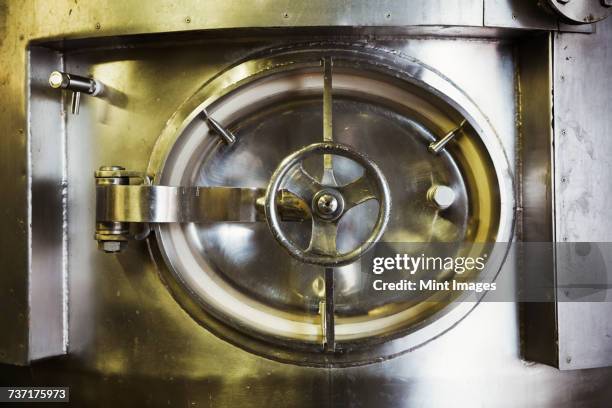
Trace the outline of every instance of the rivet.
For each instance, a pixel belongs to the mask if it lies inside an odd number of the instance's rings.
[[[95,24],[95,28],[96,30],[100,30],[101,29],[101,25],[99,22]]]
[[[185,20],[185,21],[187,24],[191,23],[191,19],[190,17],[186,17]]]

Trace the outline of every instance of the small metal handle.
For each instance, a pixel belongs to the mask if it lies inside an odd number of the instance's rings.
[[[99,96],[103,91],[104,87],[101,82],[94,79],[58,71],[53,71],[49,77],[49,86],[55,89],[66,89],[72,91],[71,106],[71,110],[72,114],[78,114],[80,106],[80,97],[82,92],[92,96]]]
[[[380,239],[388,223],[391,205],[391,198],[387,181],[379,168],[366,156],[355,151],[347,145],[329,142],[323,142],[309,145],[291,154],[284,159],[273,174],[266,191],[265,208],[266,221],[275,239],[294,257],[303,262],[330,267],[344,265],[354,262]],[[293,194],[312,205],[312,232],[308,249],[299,249],[281,230],[279,212],[276,205],[278,193],[282,184],[289,177],[296,183]],[[346,253],[339,253],[336,246],[337,223],[349,209],[371,199],[379,200],[379,212],[376,224],[368,238],[358,247]],[[301,164],[305,159],[316,154],[329,155],[338,155],[355,161],[365,169],[365,174],[356,180],[344,186],[339,186],[320,183],[305,172]]]

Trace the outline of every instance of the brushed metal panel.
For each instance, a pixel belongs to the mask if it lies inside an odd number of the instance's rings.
[[[65,235],[65,169],[66,163],[64,125],[60,95],[48,86],[49,70],[61,67],[61,54],[45,48],[32,47],[30,51],[29,78],[30,94],[29,115],[31,198],[31,248],[29,282],[30,291],[29,300],[30,337],[29,358],[34,359],[61,354],[66,351],[67,333],[67,312],[65,256],[67,251]]]
[[[484,25],[495,27],[507,27],[525,29],[533,29],[556,30],[558,25],[556,16],[551,13],[547,13],[544,9],[539,6],[537,0],[530,1],[518,0],[484,0]]]
[[[612,102],[612,84],[608,77],[612,71],[612,20],[608,19],[597,24],[597,33],[593,35],[581,35],[559,34],[555,37],[554,54],[554,72],[555,140],[556,242],[612,242],[612,218],[610,214],[610,199],[612,192],[610,177],[612,166],[609,158],[612,151],[612,120],[607,112]],[[612,365],[612,307],[608,301],[596,303],[559,302],[558,309],[560,363],[562,368],[577,368],[596,367]],[[612,264],[612,254],[608,253],[603,255],[608,269]],[[558,258],[558,270],[564,269],[567,258]],[[612,289],[603,289],[607,299],[612,299]]]
[[[345,26],[382,26],[433,25],[482,26],[483,16],[482,0],[420,0],[402,1],[382,0],[377,2],[375,8],[368,0],[350,1],[345,0],[332,2],[323,0],[290,2],[282,0],[269,0],[247,3],[240,0],[210,1],[179,0],[171,3],[158,0],[148,1],[146,7],[137,1],[105,2],[94,5],[75,3],[71,0],[57,0],[50,8],[46,2],[36,1],[27,2],[22,8],[31,10],[30,36],[36,38],[66,38],[102,36],[192,30],[230,28]],[[44,13],[33,12],[45,9]]]

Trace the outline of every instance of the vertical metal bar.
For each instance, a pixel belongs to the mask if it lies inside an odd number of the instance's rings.
[[[81,93],[76,91],[72,93],[71,106],[71,113],[77,115],[79,114],[80,106],[80,99]]]
[[[323,139],[325,142],[329,142],[333,141],[332,105],[332,61],[331,57],[326,57],[323,59],[324,75],[323,104]],[[324,155],[324,170],[332,170],[332,155]]]
[[[325,298],[326,296],[325,305],[325,351],[332,352],[336,350],[335,337],[335,328],[334,311],[335,307],[334,300],[334,268],[325,268]]]

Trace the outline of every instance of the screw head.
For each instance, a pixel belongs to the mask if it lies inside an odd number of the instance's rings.
[[[327,216],[334,214],[338,208],[338,200],[333,195],[329,194],[323,194],[318,198],[317,203],[317,207],[320,213]]]

